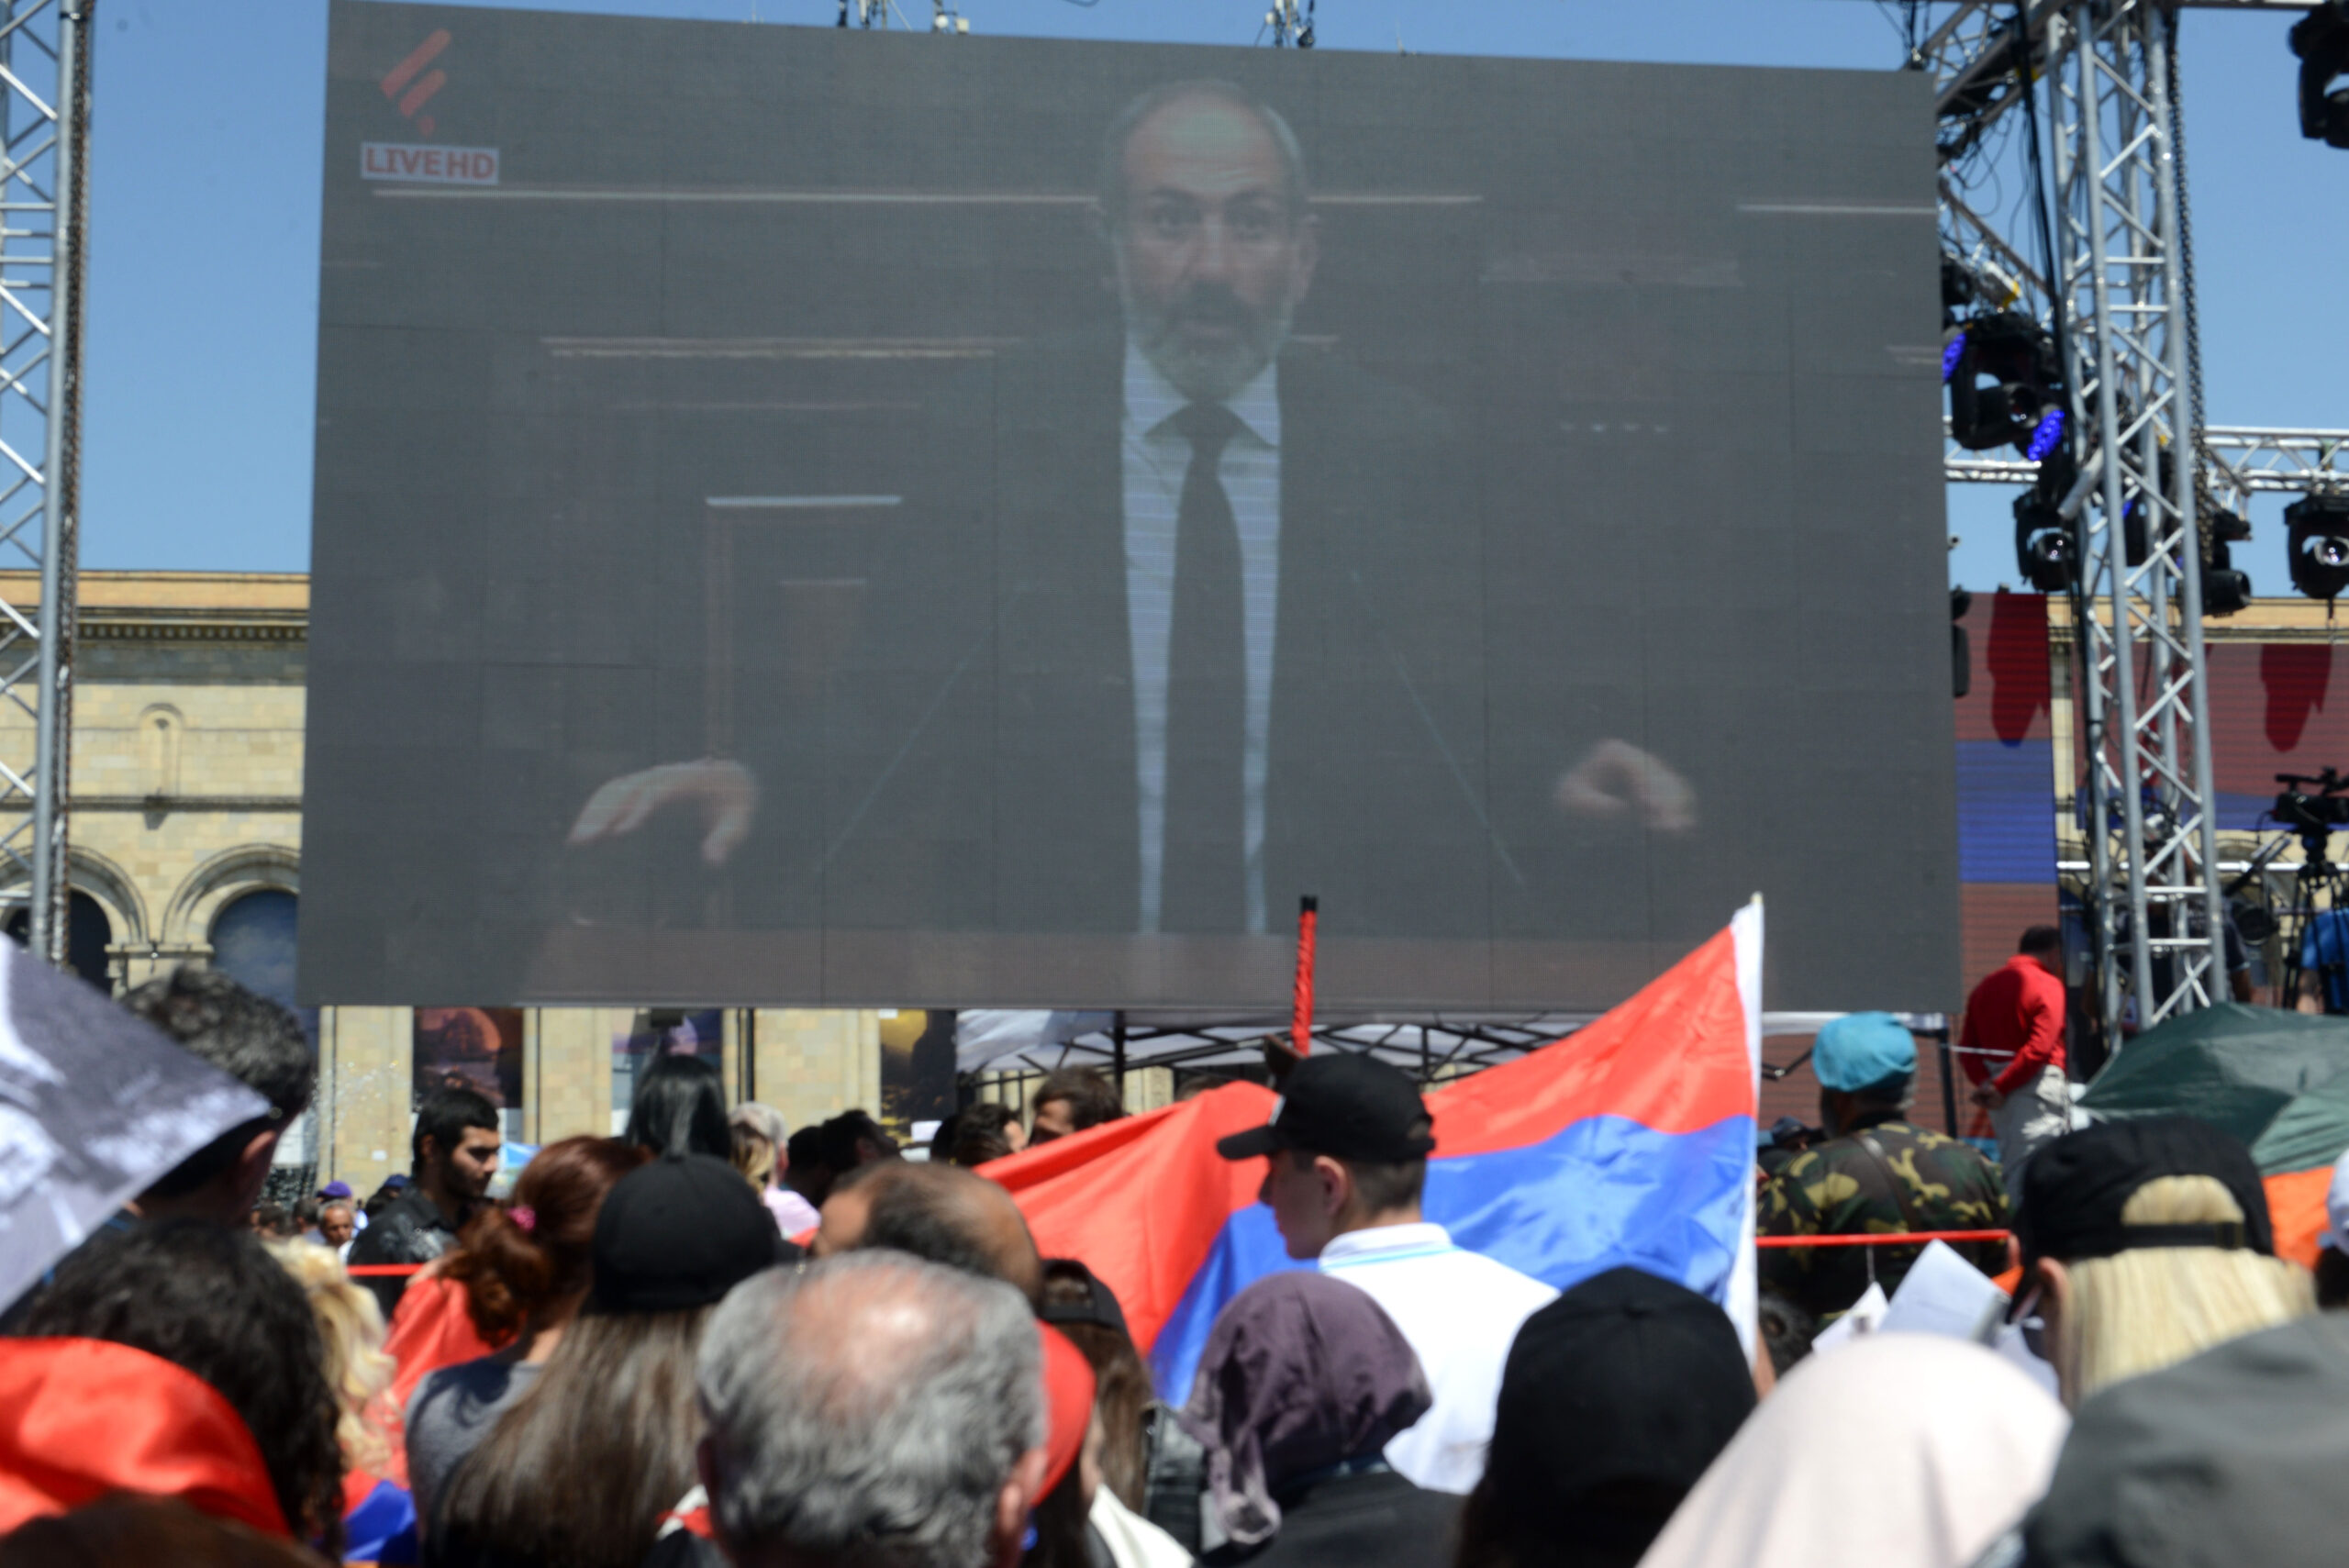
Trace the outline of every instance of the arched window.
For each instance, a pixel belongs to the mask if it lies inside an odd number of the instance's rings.
[[[215,917],[209,939],[214,950],[211,966],[252,991],[292,1007],[295,1004],[298,900],[291,892],[266,888],[242,894],[226,904]]]
[[[112,991],[107,949],[114,940],[111,921],[103,906],[92,895],[76,889],[69,894],[68,968],[85,982],[104,991]],[[28,943],[30,921],[29,908],[21,903],[9,912],[5,924],[6,935],[20,946]]]

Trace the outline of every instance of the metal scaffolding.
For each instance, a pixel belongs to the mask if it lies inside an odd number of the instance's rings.
[[[2202,428],[2175,55],[2178,6],[2146,0],[1910,6],[1910,66],[1933,72],[1942,117],[1943,244],[1997,305],[2030,316],[2053,336],[2063,368],[2069,426],[2060,515],[2074,528],[2078,582],[2073,595],[2086,773],[2075,795],[2089,856],[2086,904],[2100,1012],[2109,1029],[2147,1027],[2224,995],[2223,899],[2219,886],[2202,618],[2205,535],[2221,509],[2257,490],[2303,490],[2326,482],[2343,432]],[[2039,236],[2021,241],[1969,206],[1949,171],[1983,147],[1995,123],[2021,110]],[[2031,484],[2046,477],[2043,465],[1950,448],[1948,478]]]
[[[2187,393],[2188,325],[2178,245],[2180,190],[2169,90],[2175,11],[2135,3],[2104,11],[2085,4],[2050,17],[2051,88],[2060,299],[2071,326],[2062,346],[2077,411],[2081,482],[2091,488],[2076,526],[2085,610],[2076,628],[2088,775],[2084,797],[2093,882],[2090,909],[2105,1019],[2124,1019],[2132,998],[2140,1028],[2204,1006],[2223,993],[2223,906],[2218,882],[2200,590],[2201,539],[2196,525],[2193,413]],[[2128,549],[2131,520],[2143,525],[2142,554]]]
[[[34,593],[0,591],[0,695],[32,721],[0,731],[0,899],[11,910],[29,903],[29,946],[57,962],[65,960],[68,920],[67,808],[76,600],[79,386],[89,92],[90,0],[0,0],[0,563],[36,573]]]
[[[2255,493],[2302,495],[2321,489],[2349,486],[2349,429],[2293,429],[2250,427],[2204,426],[2200,449],[2214,504],[2238,512]],[[1945,475],[1948,480],[2029,485],[2038,478],[2040,465],[2026,461],[1953,449],[1945,458]]]

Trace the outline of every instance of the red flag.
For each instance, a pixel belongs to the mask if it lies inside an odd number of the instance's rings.
[[[1428,1218],[1448,1227],[1455,1240],[1562,1288],[1616,1264],[1633,1264],[1712,1296],[1744,1327],[1752,1325],[1752,1162],[1758,1075],[1760,915],[1758,905],[1619,1007],[1571,1037],[1428,1095],[1438,1137],[1423,1203]],[[1018,1200],[1044,1256],[1079,1258],[1118,1295],[1136,1343],[1152,1361],[1162,1392],[1181,1398],[1214,1315],[1239,1290],[1275,1269],[1294,1266],[1257,1196],[1264,1163],[1220,1159],[1215,1141],[1269,1118],[1275,1095],[1254,1084],[1230,1084],[1175,1106],[1104,1125],[985,1166]]]

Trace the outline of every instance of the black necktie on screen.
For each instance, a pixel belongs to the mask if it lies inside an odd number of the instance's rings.
[[[1243,782],[1246,701],[1241,556],[1234,515],[1219,476],[1220,455],[1241,425],[1237,417],[1219,404],[1191,404],[1169,422],[1193,447],[1179,501],[1169,661],[1161,929],[1171,931],[1241,932],[1246,917]]]

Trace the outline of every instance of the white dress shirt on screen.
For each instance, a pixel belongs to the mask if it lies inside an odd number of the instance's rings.
[[[1141,928],[1146,933],[1159,929],[1163,869],[1169,661],[1179,503],[1191,460],[1191,444],[1169,423],[1189,402],[1130,341],[1125,358],[1122,458],[1127,601],[1133,665],[1141,860]],[[1262,855],[1279,568],[1280,418],[1276,363],[1270,363],[1225,405],[1242,425],[1222,452],[1218,471],[1236,524],[1241,555],[1245,663],[1244,834],[1248,932],[1267,929]]]
[[[1434,1405],[1419,1421],[1389,1441],[1384,1456],[1394,1469],[1422,1488],[1465,1495],[1482,1475],[1491,1437],[1501,1373],[1521,1322],[1558,1296],[1553,1288],[1485,1255],[1456,1247],[1441,1224],[1411,1223],[1347,1232],[1329,1242],[1318,1259],[1322,1271],[1362,1289],[1378,1302],[1414,1349],[1433,1395]]]

